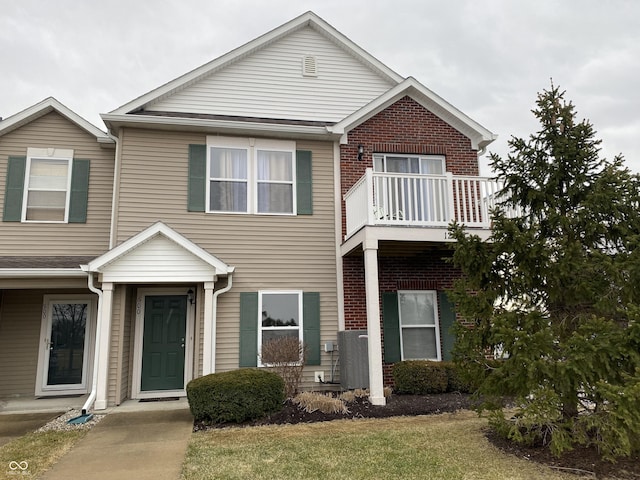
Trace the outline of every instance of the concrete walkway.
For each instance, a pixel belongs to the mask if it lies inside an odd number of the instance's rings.
[[[42,476],[44,480],[93,479],[121,479],[126,478],[164,480],[179,480],[183,460],[193,427],[193,417],[188,409],[171,410],[118,412],[110,413],[94,427],[87,434],[78,444],[47,472]]]

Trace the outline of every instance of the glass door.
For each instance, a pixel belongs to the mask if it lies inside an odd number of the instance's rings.
[[[374,171],[393,174],[377,182],[374,187],[379,213],[378,217],[387,220],[401,220],[411,222],[418,222],[441,221],[445,220],[442,210],[446,193],[444,189],[445,160],[444,156],[410,156],[386,154],[374,154]]]
[[[41,379],[40,384],[40,394],[61,394],[66,391],[73,393],[83,393],[87,391],[87,384],[89,352],[89,336],[92,317],[92,301],[75,298],[71,299],[48,298],[45,302],[41,336],[42,340],[42,346],[39,365]]]

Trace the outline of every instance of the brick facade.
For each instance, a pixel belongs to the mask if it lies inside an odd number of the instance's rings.
[[[408,257],[395,257],[379,256],[378,263],[380,292],[396,292],[400,290],[432,290],[443,291],[451,288],[455,279],[459,277],[460,272],[444,259],[451,256],[451,251],[432,248],[428,249],[416,256]],[[367,324],[365,298],[364,267],[364,257],[355,255],[343,258],[345,313],[345,330],[367,330]],[[384,385],[392,385],[391,364],[384,364]],[[382,331],[384,351],[384,334]]]
[[[444,155],[446,160],[446,170],[456,175],[479,175],[477,151],[471,148],[471,140],[430,112],[411,98],[406,96],[365,122],[348,132],[349,143],[341,146],[341,190],[342,196],[364,175],[366,168],[373,166],[372,153],[401,153],[431,155]],[[408,256],[384,256],[384,246],[380,246],[378,262],[380,292],[394,292],[400,290],[447,290],[460,273],[443,259],[451,255],[451,251],[441,249],[439,245],[426,245],[419,254]],[[367,329],[366,318],[364,260],[362,255],[354,255],[343,258],[345,325],[346,330]],[[384,385],[392,385],[391,365],[384,364]],[[342,201],[342,214],[343,236],[346,232],[345,206]],[[362,161],[357,159],[358,144],[365,147]]]

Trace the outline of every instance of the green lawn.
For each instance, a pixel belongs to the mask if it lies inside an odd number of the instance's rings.
[[[299,425],[220,429],[195,433],[192,437],[183,466],[182,478],[186,480],[223,479],[411,479],[528,480],[543,479],[547,480],[566,479],[577,480],[582,477],[559,473],[546,467],[503,454],[486,441],[481,431],[487,422],[470,411],[435,416],[401,417],[379,420],[347,420]]]

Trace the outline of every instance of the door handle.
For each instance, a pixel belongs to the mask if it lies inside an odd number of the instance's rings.
[[[181,347],[184,348],[185,346],[185,338],[182,338],[181,341]]]

